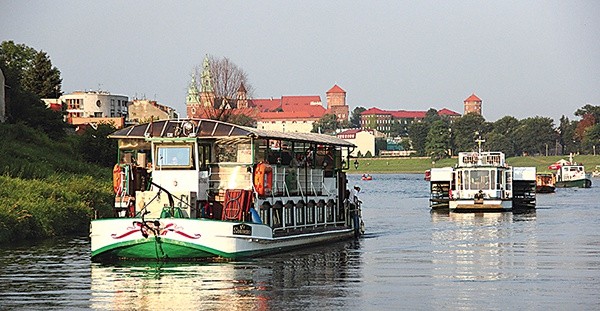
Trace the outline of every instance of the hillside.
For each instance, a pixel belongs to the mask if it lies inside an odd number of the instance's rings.
[[[90,220],[96,210],[103,215],[110,210],[112,198],[110,169],[97,166],[82,161],[76,151],[77,137],[69,137],[66,141],[56,142],[51,140],[43,134],[23,125],[0,124],[0,243],[75,234],[87,234]]]

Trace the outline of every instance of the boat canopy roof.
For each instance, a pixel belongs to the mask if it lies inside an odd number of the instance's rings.
[[[323,134],[309,133],[284,132],[265,130],[233,124],[215,120],[204,119],[171,119],[149,122],[151,123],[130,126],[116,131],[109,135],[108,138],[123,139],[137,139],[186,137],[195,138],[229,138],[242,137],[293,141],[302,142],[308,142],[340,146],[354,147],[355,145],[338,137]]]

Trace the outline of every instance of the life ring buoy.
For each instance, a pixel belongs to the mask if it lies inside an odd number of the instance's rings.
[[[121,195],[123,189],[122,184],[123,175],[121,166],[119,164],[115,164],[114,168],[113,169],[113,189],[116,195]]]
[[[270,195],[272,190],[273,174],[272,168],[269,164],[264,162],[261,162],[257,164],[254,175],[254,186],[259,196],[263,196]]]

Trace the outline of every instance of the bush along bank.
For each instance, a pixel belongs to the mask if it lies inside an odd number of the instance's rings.
[[[53,141],[44,134],[20,124],[0,124],[0,243],[5,243],[72,235],[86,235],[89,231],[89,222],[95,213],[106,215],[111,212],[113,196],[110,169],[82,161],[76,149],[77,137],[73,136],[61,141]]]

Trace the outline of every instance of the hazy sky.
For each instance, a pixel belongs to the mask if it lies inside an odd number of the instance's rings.
[[[575,120],[574,111],[586,104],[600,105],[600,1],[468,1],[306,1],[14,1],[0,0],[0,41],[12,40],[46,52],[63,76],[63,92],[101,88],[112,93],[154,99],[185,114],[185,95],[194,67],[201,65],[205,54],[228,58],[247,72],[257,98],[279,97],[283,95],[320,95],[325,103],[325,92],[336,83],[346,91],[350,109],[360,106],[394,110],[420,110],[448,108],[463,113],[463,100],[474,92],[483,100],[483,115],[489,122],[511,114],[519,119],[536,116],[550,117],[556,120],[563,115]]]

